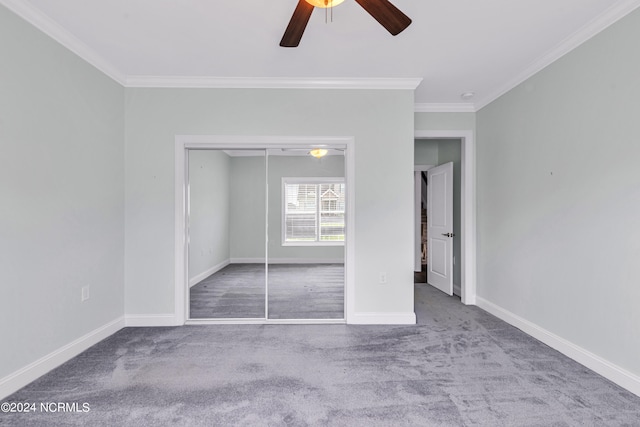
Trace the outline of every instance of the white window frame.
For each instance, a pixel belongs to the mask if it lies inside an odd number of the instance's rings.
[[[281,197],[282,201],[281,206],[281,242],[282,246],[344,246],[345,241],[306,241],[292,242],[286,240],[286,212],[287,204],[285,187],[288,183],[290,185],[303,184],[312,184],[316,185],[323,184],[345,184],[345,177],[283,177],[281,187]],[[320,199],[316,206],[316,217],[317,239],[319,239],[320,227],[319,222],[321,217],[320,213],[321,207]],[[347,225],[346,216],[346,205],[345,208],[345,239],[346,237],[346,229]]]

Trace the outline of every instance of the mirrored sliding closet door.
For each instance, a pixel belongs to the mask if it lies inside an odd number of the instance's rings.
[[[339,148],[326,149],[319,157],[311,156],[313,147],[295,148],[241,149],[188,149],[187,225],[188,236],[189,319],[256,321],[344,320],[345,294],[345,225],[346,199],[344,150]]]
[[[194,319],[266,319],[266,267],[265,263],[266,209],[266,188],[265,184],[266,158],[264,150],[247,150],[189,149],[188,154],[188,262],[189,292],[189,318]]]
[[[310,149],[268,149],[268,278],[268,319],[344,319],[345,190],[344,173],[345,169],[344,154],[342,150],[329,150],[320,157],[309,156]]]

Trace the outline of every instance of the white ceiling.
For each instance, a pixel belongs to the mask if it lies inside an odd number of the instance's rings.
[[[279,42],[298,0],[0,0],[5,5],[71,49],[115,79],[128,86],[181,85],[187,77],[201,85],[215,86],[226,78],[293,78],[423,78],[415,97],[418,111],[475,111],[639,6],[640,0],[391,0],[394,4],[413,20],[412,25],[396,37],[390,35],[353,0],[348,0],[333,9],[333,22],[326,24],[324,10],[316,8],[298,48],[281,48]],[[470,101],[461,100],[460,94],[473,91],[476,96]]]

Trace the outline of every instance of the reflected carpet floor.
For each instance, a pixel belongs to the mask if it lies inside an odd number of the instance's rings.
[[[269,319],[344,319],[344,264],[271,264],[268,271]],[[265,318],[265,264],[231,264],[208,277],[190,289],[190,315],[192,319],[215,318]]]
[[[25,402],[74,402],[90,404],[90,412],[0,414],[0,425],[29,426],[381,426],[640,426],[640,398],[626,391],[525,334],[476,307],[469,307],[425,285],[416,285],[416,313],[420,324],[407,326],[303,325],[231,325],[154,328],[125,328],[11,396],[4,401]]]

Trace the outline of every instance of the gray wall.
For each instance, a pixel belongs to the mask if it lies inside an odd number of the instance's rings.
[[[455,235],[453,239],[453,252],[455,259],[455,263],[453,269],[453,282],[457,289],[461,284],[461,174],[461,141],[458,139],[420,139],[415,141],[415,159],[414,161],[416,165],[441,165],[449,162],[453,162],[453,231]]]
[[[188,270],[190,279],[209,271],[214,267],[228,260],[230,256],[229,227],[230,201],[230,157],[221,150],[189,150],[189,179],[190,201],[189,232],[189,261]]]
[[[230,235],[230,258],[235,259],[265,259],[265,237],[266,233],[265,220],[266,193],[265,189],[266,163],[266,156],[261,157],[232,157],[231,164]]]
[[[433,139],[422,139],[420,140],[415,140],[414,145],[414,165],[439,165],[438,150],[438,141]]]
[[[124,154],[123,150],[124,118],[123,113],[124,89],[51,39],[0,6],[0,193],[2,200],[0,210],[0,301],[2,349],[0,353],[0,379],[123,315],[124,217]],[[90,299],[81,303],[81,287],[90,285]]]
[[[640,116],[640,10],[637,10],[481,110],[477,117],[478,296],[483,298],[635,374],[640,376],[640,320],[638,306],[640,291],[640,152],[637,127]]]
[[[339,90],[157,89],[126,89],[126,211],[125,248],[128,260],[125,270],[126,314],[164,314],[174,312],[174,138],[176,134],[203,134],[337,136],[353,136],[355,140],[355,274],[356,312],[413,313],[412,227],[402,228],[387,226],[391,224],[411,224],[413,214],[412,179],[413,160],[414,110],[413,92],[409,90]],[[380,271],[387,272],[389,284],[377,284]],[[321,112],[310,116],[309,111]]]

